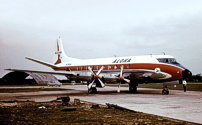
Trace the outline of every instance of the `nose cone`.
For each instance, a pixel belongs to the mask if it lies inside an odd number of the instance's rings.
[[[191,77],[192,75],[191,71],[190,71],[187,69],[186,69],[183,71],[182,72],[183,79],[186,79]]]

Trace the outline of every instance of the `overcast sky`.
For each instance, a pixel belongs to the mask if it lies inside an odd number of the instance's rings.
[[[195,74],[202,72],[202,0],[0,0],[0,78],[7,73],[4,69],[9,68],[24,69],[45,70],[50,71],[51,69],[44,66],[25,59],[26,56],[35,58],[52,63],[56,40],[59,36],[62,38],[65,51],[68,56],[82,59],[118,56],[128,56],[147,55],[151,54],[156,55],[160,55],[164,52],[175,57],[177,61],[190,70]]]

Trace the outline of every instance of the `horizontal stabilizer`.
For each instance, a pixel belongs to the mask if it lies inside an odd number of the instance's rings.
[[[27,59],[41,64],[52,68],[56,68],[58,67],[50,63],[43,61],[31,58],[27,57],[24,57]]]

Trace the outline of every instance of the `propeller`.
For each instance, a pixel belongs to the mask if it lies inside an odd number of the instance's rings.
[[[187,84],[186,80],[184,80],[182,81],[184,92],[186,92],[186,84]]]
[[[130,80],[129,79],[125,79],[123,76],[123,66],[122,64],[120,73],[119,77],[119,81],[120,81],[117,92],[120,93],[120,89],[121,81],[127,81],[125,82],[130,83]]]
[[[88,86],[87,88],[90,89],[95,81],[96,80],[98,80],[103,88],[104,87],[105,87],[104,83],[100,80],[100,76],[99,75],[103,69],[105,67],[102,66],[96,74],[95,74],[91,68],[92,67],[88,67],[88,68],[92,74],[94,79]]]

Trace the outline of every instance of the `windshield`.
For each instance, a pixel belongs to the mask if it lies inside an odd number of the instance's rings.
[[[179,64],[174,58],[170,58],[169,61],[171,63]]]
[[[161,58],[157,59],[159,62],[163,63],[167,63],[180,64],[174,59],[176,58]]]

